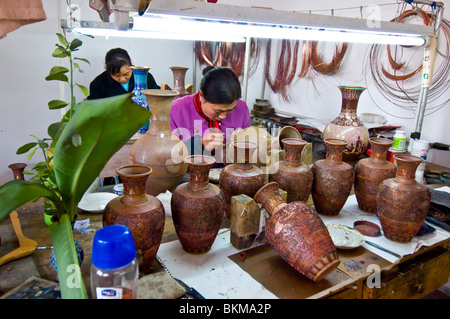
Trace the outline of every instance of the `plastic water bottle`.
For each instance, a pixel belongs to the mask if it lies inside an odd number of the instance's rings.
[[[134,241],[131,232],[126,226],[120,225],[111,225],[104,227],[97,231],[94,237],[92,249],[91,284],[92,297],[95,299],[137,299],[137,290],[139,270],[136,258],[136,251]]]

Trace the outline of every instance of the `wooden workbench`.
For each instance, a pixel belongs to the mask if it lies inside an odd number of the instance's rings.
[[[423,248],[413,254],[403,257],[400,261],[385,267],[381,268],[381,288],[369,288],[366,282],[369,274],[355,278],[342,273],[332,287],[328,287],[314,294],[311,298],[344,298],[348,299],[355,298],[367,299],[376,298],[419,298],[423,297],[447,283],[450,272],[450,238],[432,246]],[[44,222],[42,200],[25,205],[17,210],[24,235],[36,241],[40,247],[50,247],[52,243],[48,229]],[[95,230],[84,235],[74,230],[74,236],[81,244],[84,250],[84,260],[81,267],[84,283],[90,297],[90,282],[89,278],[91,263],[91,247],[95,231],[102,227],[102,214],[79,211],[79,220],[90,219],[89,229]],[[56,274],[50,263],[50,257],[51,249],[39,249],[31,255],[41,278],[56,281]],[[177,240],[177,238],[171,217],[167,217],[162,242]],[[156,260],[154,266],[158,272],[162,269],[160,264]],[[11,225],[8,217],[0,225],[4,226]],[[221,227],[228,227],[228,222],[225,217]],[[3,270],[7,271],[8,265],[3,265]]]

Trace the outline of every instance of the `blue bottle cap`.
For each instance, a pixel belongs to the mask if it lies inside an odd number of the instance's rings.
[[[92,249],[92,264],[98,268],[108,270],[122,267],[132,262],[136,255],[136,251],[134,241],[131,232],[126,226],[120,225],[110,225],[102,228],[97,231],[94,237]]]

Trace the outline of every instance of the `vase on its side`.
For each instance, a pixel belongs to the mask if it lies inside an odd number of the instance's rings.
[[[386,179],[381,183],[377,193],[376,201],[377,203],[377,211],[379,218],[385,237],[396,242],[408,242],[417,234],[424,222],[430,206],[431,196],[429,189],[423,184],[416,182],[415,177],[415,171],[423,159],[419,157],[406,154],[393,155],[397,165],[397,169],[395,178]]]
[[[189,181],[178,186],[174,191],[171,198],[171,208],[173,221],[177,235],[184,250],[190,253],[205,253],[209,251],[215,240],[223,218],[225,201],[223,193],[217,185],[209,183],[209,172],[215,161],[214,157],[199,155],[188,156],[184,161],[189,166]]]
[[[334,138],[347,140],[348,144],[343,155],[343,160],[348,163],[354,164],[367,149],[369,142],[369,135],[367,127],[357,118],[357,108],[360,96],[365,89],[364,87],[344,86],[338,86],[342,94],[342,102],[340,114],[326,126],[323,132],[323,139]]]
[[[277,182],[280,188],[287,192],[287,202],[301,201],[306,202],[310,196],[313,182],[313,173],[311,168],[307,165],[301,163],[301,155],[304,147],[306,146],[307,142],[301,139],[287,138],[282,140],[285,152],[285,160],[272,164],[269,170],[269,182]]]
[[[377,208],[376,201],[376,197],[380,183],[386,179],[395,177],[396,170],[396,166],[392,163],[386,160],[389,147],[393,144],[393,141],[385,138],[370,138],[371,149],[372,151],[370,158],[365,158],[358,161],[355,166],[355,180],[354,185],[355,195],[360,209],[367,212],[375,213]]]
[[[186,89],[185,82],[185,75],[186,73],[189,68],[185,67],[173,66],[169,68],[173,71],[174,85],[173,90],[177,92],[178,92],[178,96],[175,98],[179,98],[186,95],[189,95],[189,93]]]
[[[255,194],[265,183],[265,177],[262,170],[251,162],[254,153],[257,149],[257,145],[254,143],[242,141],[233,142],[234,152],[234,163],[226,166],[224,168],[220,174],[219,181],[219,185],[225,196],[225,211],[226,215],[230,220],[230,211],[231,197],[237,195],[244,194],[252,198]]]
[[[103,226],[118,224],[128,227],[133,237],[136,248],[140,271],[146,274],[150,272],[162,239],[165,221],[165,211],[163,206],[159,199],[146,193],[146,181],[153,170],[148,166],[137,164],[131,164],[117,168],[117,173],[123,182],[124,188],[124,194],[113,199],[106,205],[103,216]]]
[[[340,262],[338,257],[336,248],[325,225],[320,217],[314,209],[302,201],[287,203],[284,201],[279,193],[279,188],[276,182],[265,184],[255,195],[255,201],[263,205],[271,216],[266,222],[265,234],[268,241],[278,254],[295,269],[310,279],[316,282],[321,280],[337,267]]]
[[[146,133],[137,140],[130,149],[130,159],[132,163],[147,165],[152,168],[152,173],[148,178],[146,184],[146,189],[148,194],[155,196],[168,190],[172,193],[187,171],[187,166],[182,160],[189,155],[186,145],[176,136],[172,132],[170,126],[170,112],[171,104],[174,98],[178,93],[174,91],[151,89],[141,91],[148,99],[151,115],[149,127]]]
[[[147,90],[147,75],[150,68],[148,67],[136,67],[132,66],[131,68],[133,73],[134,79],[134,84],[135,82],[134,88],[132,92],[136,95],[131,98],[134,102],[142,107],[146,108],[148,111],[149,107],[148,102],[146,97],[142,94],[142,90]],[[149,122],[146,122],[138,131],[138,133],[146,133],[149,126]]]
[[[338,139],[325,139],[324,142],[326,150],[326,159],[319,160],[314,163],[312,168],[314,176],[312,191],[312,196],[315,208],[318,213],[326,215],[338,215],[345,203],[351,191],[354,181],[354,171],[352,166],[342,160],[342,155],[348,143],[346,140]]]

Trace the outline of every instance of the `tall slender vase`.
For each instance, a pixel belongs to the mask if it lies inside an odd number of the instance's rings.
[[[129,228],[132,234],[136,248],[140,271],[146,274],[150,272],[162,239],[165,221],[165,210],[160,200],[150,195],[146,194],[145,184],[148,177],[153,171],[149,166],[132,164],[118,168],[117,173],[122,180],[124,185],[124,194],[113,199],[106,205],[103,216],[103,226],[115,224],[123,225]]]
[[[256,143],[241,141],[233,142],[234,152],[234,163],[226,166],[222,171],[219,178],[219,185],[225,196],[225,211],[226,215],[230,220],[230,211],[231,197],[237,195],[244,194],[252,198],[255,194],[265,183],[265,177],[262,170],[250,162],[257,147]]]
[[[415,181],[415,172],[418,166],[423,160],[422,158],[406,154],[400,155],[394,155],[397,165],[396,177],[384,180],[380,185],[376,198],[377,204],[377,211],[379,218],[385,237],[391,240],[399,242],[408,242],[417,234],[425,220],[430,206],[431,198],[430,192],[426,186]]]
[[[355,180],[354,185],[355,195],[360,209],[367,212],[375,213],[377,208],[376,199],[378,188],[381,182],[386,179],[395,177],[396,170],[396,166],[392,163],[386,160],[389,147],[393,144],[393,141],[383,138],[370,138],[371,149],[372,151],[370,158],[366,158],[359,160],[355,166]]]
[[[133,73],[135,86],[132,92],[136,95],[131,98],[134,102],[144,108],[149,109],[147,98],[142,94],[142,90],[147,90],[147,75],[150,68],[148,67],[131,67]],[[138,133],[146,133],[150,124],[147,121],[138,131]]]
[[[185,83],[185,75],[187,71],[190,68],[184,67],[173,66],[169,68],[172,70],[174,79],[174,86],[173,90],[179,93],[177,97],[175,98],[179,98],[181,97],[189,94],[190,93],[186,90]]]
[[[195,155],[187,157],[184,161],[189,166],[189,181],[178,186],[174,191],[171,198],[171,208],[174,226],[181,244],[184,250],[190,253],[203,253],[208,252],[214,242],[221,224],[224,213],[224,208],[225,202],[224,195],[219,186],[209,183],[209,172],[212,166],[215,162],[215,158],[208,156]]]
[[[148,178],[146,184],[146,189],[148,194],[155,196],[168,190],[172,193],[187,171],[187,165],[182,160],[189,155],[186,145],[176,136],[172,132],[170,126],[170,108],[174,97],[179,95],[174,91],[150,89],[141,91],[148,99],[151,116],[148,131],[135,142],[130,150],[130,159],[132,163],[148,165],[152,168],[152,173]]]
[[[369,135],[368,130],[364,124],[357,118],[357,108],[360,96],[365,89],[364,87],[342,86],[338,86],[342,94],[342,100],[341,111],[338,117],[329,123],[325,128],[323,134],[323,139],[334,138],[344,139],[348,141],[348,144],[343,155],[343,161],[354,164],[367,149],[369,142]]]
[[[256,193],[254,198],[256,202],[261,203],[271,216],[266,222],[265,234],[268,241],[278,254],[295,269],[309,278],[314,281],[319,281],[329,274],[340,263],[335,246],[323,221],[314,209],[305,203],[300,201],[293,202],[288,204],[284,201],[279,193],[279,187],[276,181],[265,185]]]
[[[282,140],[285,151],[285,160],[272,164],[269,171],[269,181],[278,183],[281,189],[285,190],[287,193],[287,202],[301,201],[306,202],[308,199],[311,192],[313,181],[313,173],[311,168],[307,165],[301,163],[301,155],[303,150],[307,143],[306,141],[299,139],[287,138]]]
[[[315,161],[312,168],[314,176],[312,191],[312,195],[315,208],[318,213],[326,215],[338,215],[345,203],[349,195],[354,182],[354,171],[351,165],[342,161],[342,155],[348,143],[346,140],[338,139],[325,139],[324,142],[326,150],[326,159]]]

